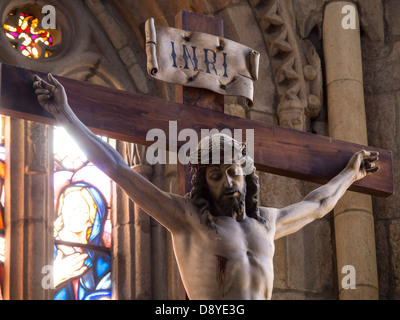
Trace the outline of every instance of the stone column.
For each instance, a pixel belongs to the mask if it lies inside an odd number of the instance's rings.
[[[332,138],[368,145],[367,136],[363,84],[362,61],[359,24],[357,8],[351,1],[331,2],[326,6],[323,27],[323,39],[326,73],[329,132]],[[376,258],[374,224],[371,196],[351,192],[347,192],[334,209],[334,219],[336,243],[339,292],[339,299],[378,299],[377,265]],[[342,268],[347,265],[354,266],[356,278],[356,289],[343,289],[342,280],[347,272],[342,273]],[[344,25],[349,27],[345,29],[342,24],[344,18]],[[346,6],[352,6],[347,8],[342,9]],[[353,28],[353,18],[355,28]]]
[[[135,295],[135,234],[134,217],[130,213],[130,200],[124,191],[119,187],[115,185],[115,198],[112,219],[112,281],[113,285],[112,294],[112,298],[116,300],[135,300]],[[116,141],[116,150],[121,154],[126,162],[126,148],[127,142]]]
[[[152,224],[152,220],[150,216],[138,206],[130,200],[123,190],[116,186],[116,202],[113,213],[113,299],[126,300],[124,299],[135,300],[139,299],[144,300],[152,299],[156,296],[160,296],[152,286],[152,280],[154,277],[154,270],[157,270],[158,265],[163,265],[162,261],[152,260],[152,250],[158,252],[156,243],[153,243],[152,235],[157,235],[156,231],[152,232],[151,228]],[[153,168],[145,161],[145,147],[138,145],[117,141],[116,149],[132,169],[149,180],[153,172]]]
[[[51,143],[52,139],[51,128],[41,124],[12,118],[6,118],[6,167],[5,190],[5,229],[6,249],[4,289],[4,298],[12,300],[39,300],[51,298],[50,283],[43,280],[46,275],[41,273],[44,266],[52,265],[53,247],[53,226],[54,200],[52,188],[53,166]],[[45,268],[46,272],[49,272],[49,268]]]
[[[137,205],[134,204],[135,235],[135,257],[136,291],[136,299],[147,300],[152,298],[152,291],[151,278],[152,280],[151,251],[150,216]],[[143,164],[137,164],[131,169],[148,179],[152,173],[152,169],[149,165]]]
[[[167,250],[170,243],[170,239],[168,239],[169,233],[163,226],[154,219],[150,218],[151,234],[151,255],[152,277],[151,281],[152,285],[152,299],[157,300],[175,299],[174,295],[169,295],[169,286],[168,267],[169,263]],[[169,190],[164,186],[168,179],[167,170],[165,170],[166,165],[156,164],[153,165],[152,182],[158,187],[163,190]],[[172,258],[176,265],[174,255]]]

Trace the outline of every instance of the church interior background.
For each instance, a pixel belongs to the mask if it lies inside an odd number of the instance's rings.
[[[359,14],[362,63],[362,89],[358,97],[366,108],[360,113],[328,110],[343,93],[332,94],[335,83],[327,83],[326,76],[333,55],[323,49],[329,35],[323,32],[328,0],[299,1],[291,0],[149,0],[145,1],[133,0],[13,0],[1,2],[0,62],[169,100],[175,100],[175,89],[173,85],[151,79],[146,70],[144,22],[152,16],[157,25],[175,26],[175,17],[182,9],[224,19],[224,37],[255,49],[261,53],[259,79],[255,84],[254,104],[250,109],[240,97],[225,97],[225,113],[321,135],[332,137],[336,124],[352,119],[350,127],[341,129],[340,139],[352,141],[351,126],[364,126],[367,145],[392,150],[395,188],[399,188],[400,112],[400,4],[397,0],[361,0],[343,3],[355,3]],[[2,116],[0,123],[0,205],[0,299],[185,299],[173,253],[169,233],[127,198],[125,194],[100,171],[90,163],[62,129],[28,121]],[[398,192],[385,199],[350,193],[333,212],[292,235],[277,241],[274,263],[275,273],[273,299],[400,299],[400,198]],[[177,169],[175,165],[149,165],[145,158],[146,147],[102,137],[119,151],[130,166],[165,191],[176,192]],[[260,205],[281,207],[302,200],[316,185],[259,171],[261,188]],[[41,29],[42,9],[47,4],[56,8],[56,29]],[[357,273],[356,289],[345,289],[342,285],[344,265],[355,265]]]

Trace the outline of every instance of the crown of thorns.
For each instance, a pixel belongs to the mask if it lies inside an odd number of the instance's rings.
[[[247,143],[243,142],[241,143],[224,134],[217,134],[212,136],[204,138],[198,145],[195,151],[190,156],[189,166],[191,167],[193,171],[197,171],[212,164],[211,162],[212,158],[217,152],[221,158],[222,155],[225,162],[220,160],[220,163],[225,163],[229,159],[224,159],[228,148],[231,152],[229,161],[235,162],[237,161],[245,164],[247,175],[253,171],[253,161],[248,154]]]

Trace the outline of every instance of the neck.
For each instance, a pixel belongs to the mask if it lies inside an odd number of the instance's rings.
[[[217,217],[221,216],[225,216],[234,218],[236,221],[240,222],[244,220],[246,216],[245,203],[244,201],[239,201],[241,202],[236,205],[231,206],[227,207],[222,206],[215,202],[213,202],[212,209],[212,215]]]
[[[242,212],[238,213],[234,212],[232,217],[233,217],[236,221],[241,222],[246,218],[246,214],[244,209]]]

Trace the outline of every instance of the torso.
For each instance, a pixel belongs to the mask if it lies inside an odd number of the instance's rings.
[[[187,216],[191,219],[191,229],[179,232],[172,232],[173,241],[175,253],[184,284],[190,299],[271,299],[273,280],[274,230],[269,230],[255,219],[246,217],[241,223],[230,217],[221,217],[215,218],[216,230],[204,226],[194,212],[187,212]],[[270,214],[266,208],[262,208],[264,217]]]

